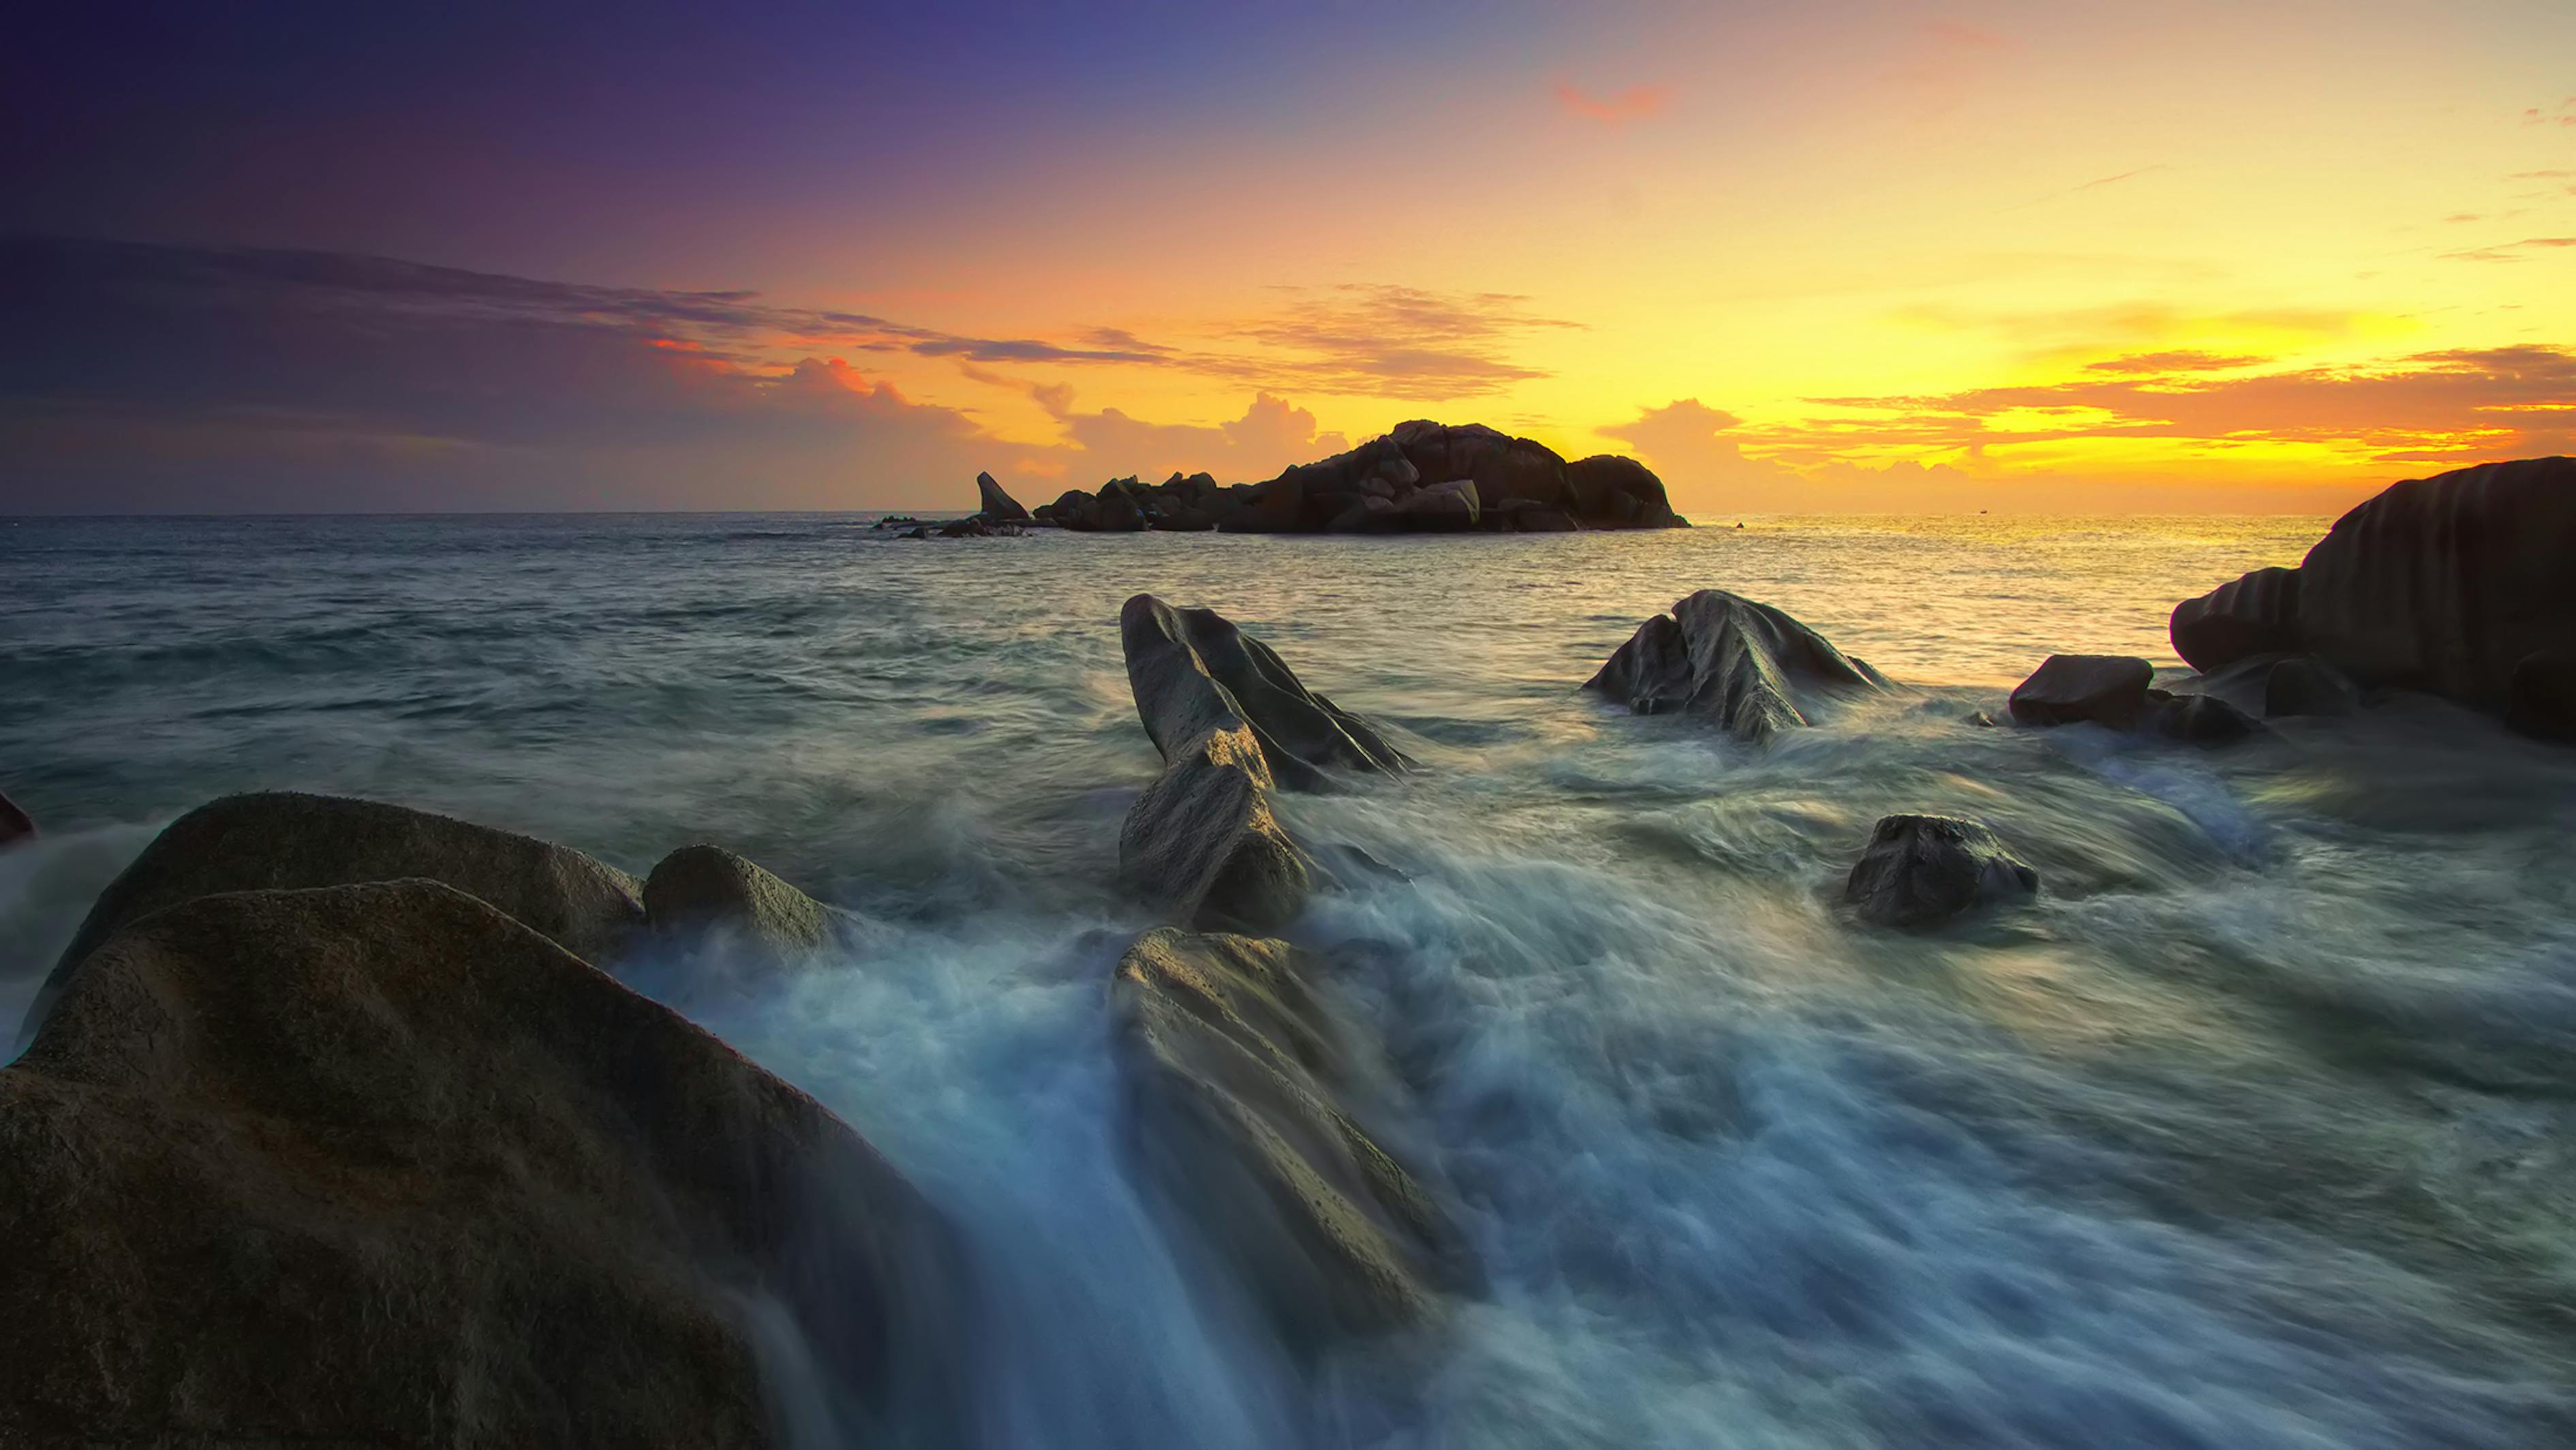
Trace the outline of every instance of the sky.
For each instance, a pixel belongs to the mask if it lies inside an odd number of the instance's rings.
[[[1562,451],[1643,457],[1686,512],[2331,512],[2403,478],[2490,459],[2576,451],[2576,12],[2569,0],[2098,3],[1278,4],[384,7],[251,3],[52,7],[14,22],[0,81],[0,512],[970,508],[978,469],[1033,502],[1126,473],[1258,480],[1419,417],[1491,424]]]

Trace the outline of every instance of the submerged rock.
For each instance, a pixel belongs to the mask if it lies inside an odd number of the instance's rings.
[[[1932,924],[1976,908],[2029,896],[2039,885],[2038,872],[2009,851],[1990,828],[1978,822],[1948,816],[1903,814],[1882,818],[1845,884],[1845,897],[1865,919],[1884,925],[1909,928]]]
[[[2092,721],[2123,730],[2135,727],[2147,712],[2154,668],[2143,658],[2087,655],[2052,655],[2010,695],[2010,712],[2017,724],[2049,726]]]
[[[1206,729],[1185,746],[1166,751],[1167,769],[1140,794],[1123,821],[1120,836],[1120,876],[1130,888],[1183,922],[1209,929],[1275,930],[1301,911],[1313,881],[1308,859],[1279,823],[1269,801],[1274,782],[1260,746],[1249,728],[1239,724]]]
[[[770,1445],[776,1424],[762,1345],[793,1346],[828,1393],[834,1435],[861,1435],[887,1417],[942,1414],[965,1290],[952,1234],[910,1185],[832,1114],[668,1010],[628,991],[526,924],[447,885],[410,881],[203,896],[119,926],[85,955],[32,1046],[0,1076],[0,1227],[11,1256],[0,1292],[0,1440],[11,1444]]]
[[[1359,1080],[1349,1043],[1315,995],[1318,960],[1281,941],[1162,928],[1141,936],[1118,963],[1113,996],[1133,1118],[1132,1146],[1147,1179],[1171,1199],[1214,1263],[1246,1274],[1262,1311],[1292,1345],[1308,1350],[1330,1334],[1374,1332],[1418,1323],[1432,1315],[1442,1291],[1471,1281],[1461,1237],[1414,1175],[1354,1115]]]
[[[1394,773],[1413,763],[1365,721],[1306,688],[1277,653],[1211,609],[1173,607],[1149,593],[1128,599],[1120,618],[1122,650],[1135,702],[1148,735],[1167,760],[1207,731],[1239,723],[1248,727],[1260,744],[1271,774],[1291,788],[1310,789],[1326,784],[1326,769]]]
[[[2206,694],[2174,695],[2154,702],[2145,718],[2146,727],[2164,737],[2196,745],[2221,746],[2236,743],[2269,733],[2258,721],[2222,697]]]
[[[2273,663],[2264,677],[2263,713],[2266,717],[2339,716],[2352,714],[2359,706],[2359,692],[2352,682],[2334,667],[2313,655],[2297,655]]]
[[[33,818],[4,794],[0,794],[0,847],[5,847],[16,842],[33,837],[38,833]]]
[[[641,898],[648,926],[660,933],[720,932],[768,960],[782,961],[810,955],[825,948],[833,939],[831,910],[754,862],[712,845],[698,844],[675,850],[658,863],[643,883]]]
[[[979,495],[979,512],[986,518],[995,522],[1026,522],[1032,517],[1027,509],[1008,494],[989,472],[979,472],[976,479]]]
[[[26,1031],[32,1031],[69,974],[110,935],[138,918],[194,897],[233,891],[309,888],[410,878],[439,881],[480,899],[588,960],[611,960],[644,917],[636,879],[581,852],[540,840],[406,807],[356,799],[289,792],[266,792],[221,798],[188,813],[167,827],[100,896],[28,1011]]]
[[[1819,634],[1782,611],[1722,590],[1701,590],[1677,601],[1672,613],[1648,620],[1584,686],[1641,714],[1681,712],[1704,716],[1745,741],[1761,742],[1780,730],[1810,724],[1799,702],[1799,692],[1841,693],[1888,688],[1888,679],[1866,663],[1847,656]]]

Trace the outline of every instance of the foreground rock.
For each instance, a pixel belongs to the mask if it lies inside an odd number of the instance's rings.
[[[2532,737],[2559,742],[2576,742],[2576,651],[2551,650],[2532,653],[2519,662],[2512,676],[2504,719],[2509,726]]]
[[[1258,740],[1272,776],[1293,788],[1310,789],[1325,785],[1327,769],[1396,773],[1412,762],[1366,722],[1306,688],[1278,654],[1211,609],[1172,607],[1149,593],[1127,600],[1120,619],[1122,650],[1134,698],[1147,734],[1168,761],[1210,730],[1246,726]]]
[[[1901,928],[1924,927],[1994,903],[2025,899],[2038,889],[2038,872],[2008,851],[1991,829],[1979,822],[1944,816],[1906,814],[1882,818],[1846,881],[1845,897],[1868,921]]]
[[[1281,941],[1161,929],[1143,935],[1118,963],[1113,996],[1134,1124],[1132,1145],[1147,1179],[1172,1199],[1213,1263],[1248,1275],[1259,1308],[1291,1345],[1307,1350],[1330,1335],[1384,1330],[1421,1322],[1433,1312],[1441,1291],[1470,1281],[1460,1236],[1416,1179],[1353,1114],[1359,1079],[1351,1047],[1314,994],[1320,961]]]
[[[2092,722],[2124,730],[2136,727],[2148,712],[2154,668],[2143,658],[2087,655],[2052,655],[2010,695],[2009,709],[2017,724],[2048,726]]]
[[[656,865],[643,884],[641,898],[648,926],[665,936],[721,936],[729,947],[745,950],[763,964],[783,963],[820,952],[834,939],[831,910],[757,864],[716,846],[701,844],[675,850]]]
[[[1822,636],[1780,610],[1722,590],[1700,590],[1677,602],[1672,613],[1648,620],[1584,686],[1641,714],[1684,712],[1708,718],[1742,740],[1759,743],[1781,730],[1810,724],[1799,697],[1887,689],[1889,680],[1864,662],[1846,656]]]
[[[979,513],[986,519],[996,523],[1029,521],[1031,516],[1028,510],[1008,494],[988,472],[979,472],[976,479],[979,495]]]
[[[1167,768],[1139,796],[1122,823],[1119,846],[1120,876],[1129,889],[1180,921],[1206,929],[1275,930],[1300,912],[1313,885],[1314,867],[1278,821],[1269,799],[1276,783],[1251,729],[1240,724],[1205,730],[1185,746],[1166,752]]]
[[[38,833],[31,816],[4,794],[0,794],[0,848],[33,837]]]
[[[563,846],[422,811],[364,800],[289,792],[271,792],[223,797],[172,822],[100,896],[27,1013],[31,1032],[71,971],[108,937],[143,916],[192,898],[221,892],[308,888],[413,878],[442,882],[493,906],[585,959],[612,960],[644,917],[637,881],[625,873]]]
[[[2359,706],[2359,690],[2339,670],[2315,656],[2297,655],[2272,663],[2264,675],[2263,713],[2266,717],[2339,716],[2352,714]]]
[[[946,1412],[961,1284],[950,1234],[916,1192],[831,1114],[674,1014],[626,990],[523,922],[446,885],[416,881],[206,896],[117,927],[85,957],[32,1045],[0,1080],[0,1231],[10,1251],[0,1296],[0,1443],[768,1446],[777,1427],[758,1345],[795,1343],[829,1392],[809,1408],[833,1435],[864,1435],[867,1424]]]
[[[2422,689],[2497,715],[2512,713],[2516,676],[2527,659],[2576,653],[2576,573],[2565,562],[2576,555],[2576,459],[2558,457],[2490,464],[2397,484],[2346,513],[2293,570],[2262,570],[2176,608],[2172,624],[2176,649],[2198,669],[2213,671],[2246,656],[2271,651],[2313,653],[2367,688]]]
[[[2218,747],[2242,742],[2268,733],[2259,721],[2228,701],[2213,695],[2169,695],[2154,702],[2143,720],[2146,728],[2168,739],[2205,747]]]

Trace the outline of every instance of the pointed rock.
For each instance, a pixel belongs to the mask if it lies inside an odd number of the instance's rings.
[[[978,473],[976,481],[979,492],[979,512],[987,519],[994,522],[1023,522],[1030,519],[1029,511],[1009,495],[988,472]]]
[[[1821,635],[1780,610],[1722,590],[1701,590],[1677,602],[1672,613],[1648,620],[1585,685],[1639,714],[1682,712],[1703,716],[1746,742],[1762,742],[1780,730],[1810,724],[1798,701],[1801,692],[1826,695],[1888,688],[1888,679],[1866,663],[1845,655]]]

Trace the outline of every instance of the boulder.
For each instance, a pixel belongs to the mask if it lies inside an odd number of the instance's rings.
[[[2124,730],[2135,727],[2147,712],[2154,668],[2143,658],[2083,655],[2052,655],[2010,695],[2010,712],[2018,724],[2050,726],[2091,721]]]
[[[2275,662],[2264,676],[2263,712],[2266,717],[2339,716],[2353,713],[2359,706],[2359,692],[2352,682],[2330,664],[2312,655],[2295,655]]]
[[[2523,658],[2517,665],[2510,681],[2504,719],[2508,727],[2535,738],[2559,742],[2576,742],[2576,650],[2538,651]]]
[[[1225,505],[1216,516],[1219,531],[1237,533],[1292,533],[1306,531],[1304,483],[1293,470],[1273,480],[1257,484]]]
[[[1113,991],[1121,1066],[1132,1112],[1131,1146],[1145,1180],[1163,1194],[1214,1263],[1247,1275],[1258,1307],[1291,1347],[1308,1351],[1335,1336],[1420,1324],[1434,1312],[1443,1290],[1472,1283],[1460,1235],[1418,1180],[1357,1117],[1354,1101],[1361,1080],[1349,1041],[1316,997],[1317,959],[1281,941],[1162,928],[1142,935],[1118,963]]]
[[[1096,529],[1102,532],[1139,532],[1146,527],[1145,517],[1136,498],[1126,490],[1105,485],[1097,496]]]
[[[643,884],[641,898],[647,924],[659,934],[719,933],[767,960],[783,961],[811,955],[832,944],[834,934],[831,910],[752,861],[712,845],[698,844],[675,850],[656,865]]]
[[[1700,590],[1677,602],[1672,613],[1648,620],[1585,685],[1639,714],[1682,712],[1706,717],[1744,741],[1759,743],[1780,730],[1810,724],[1798,697],[1888,688],[1889,680],[1864,662],[1848,657],[1823,637],[1784,612],[1723,590]]]
[[[1580,531],[1581,526],[1563,507],[1520,498],[1504,499],[1486,511],[1488,523],[1513,532],[1527,533]]]
[[[1636,460],[1614,455],[1596,455],[1565,465],[1567,487],[1575,515],[1592,528],[1621,529],[1688,527],[1688,522],[1671,509],[1663,483],[1657,475]]]
[[[0,848],[35,836],[38,830],[32,817],[4,794],[0,794]]]
[[[1243,724],[1258,741],[1269,771],[1291,788],[1310,789],[1325,785],[1327,768],[1395,773],[1413,763],[1365,721],[1306,688],[1276,652],[1210,609],[1172,607],[1149,593],[1128,599],[1120,614],[1121,641],[1131,687],[1145,730],[1167,762],[1209,730]]]
[[[976,481],[979,493],[979,512],[987,519],[996,522],[1023,522],[1030,519],[1029,511],[1009,495],[988,472],[979,472]]]
[[[2298,619],[2300,575],[2297,569],[2274,567],[2253,571],[2210,593],[2175,606],[2168,629],[2177,654],[2199,671],[2210,673],[2253,655],[2294,653],[2300,648]]]
[[[2364,686],[2428,690],[2493,713],[2507,710],[2520,663],[2534,653],[2576,651],[2576,502],[2576,458],[2559,457],[2489,464],[2395,485],[2346,513],[2308,553],[2299,571],[2299,634],[2302,647],[2325,658]]]
[[[482,900],[588,960],[613,960],[644,915],[636,879],[580,852],[540,840],[405,807],[357,799],[288,792],[268,792],[224,797],[187,813],[171,824],[103,891],[26,1014],[31,1031],[74,968],[112,934],[142,916],[194,897],[224,892],[308,888],[410,878],[437,880]]]
[[[2148,729],[2167,738],[2202,746],[2223,746],[2270,733],[2255,719],[2225,699],[2209,694],[2184,694],[2153,701],[2143,720]]]
[[[2029,896],[2039,885],[2038,873],[2008,850],[1989,827],[1975,821],[1936,815],[1900,814],[1881,819],[1846,881],[1845,899],[1872,923],[1907,928],[1929,925],[1982,906]]]
[[[1444,483],[1422,485],[1394,500],[1393,511],[1405,529],[1412,532],[1461,532],[1475,529],[1481,516],[1480,501],[1476,485],[1467,479]]]
[[[914,1189],[839,1119],[677,1015],[627,990],[521,921],[444,884],[417,880],[198,897],[121,925],[88,952],[35,1041],[0,1080],[0,1230],[10,1254],[0,1293],[0,1444],[485,1446],[775,1443],[772,1367],[803,1371],[821,1434],[864,1438],[875,1424],[952,1414],[965,1287],[955,1237]]]
[[[1068,489],[1053,504],[1044,507],[1041,512],[1051,516],[1053,522],[1070,531],[1089,532],[1098,530],[1100,518],[1099,502],[1091,493],[1078,489]]]
[[[1120,836],[1120,877],[1129,889],[1178,920],[1203,928],[1271,931],[1291,920],[1302,908],[1313,882],[1309,861],[1275,817],[1270,798],[1275,782],[1251,729],[1235,723],[1206,729],[1185,744],[1165,749],[1166,770],[1140,794],[1123,821]]]

